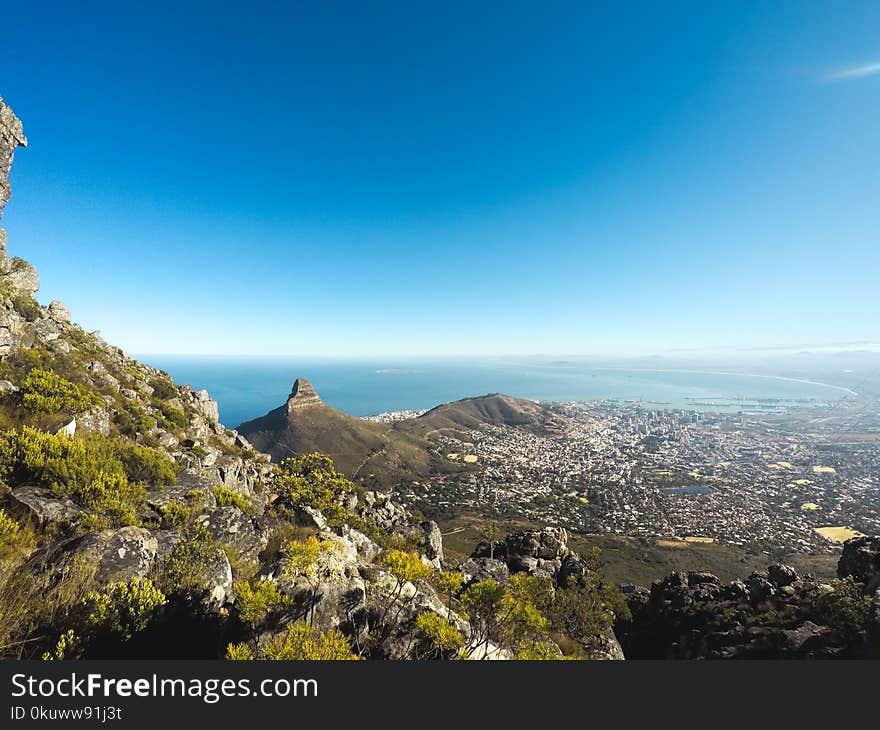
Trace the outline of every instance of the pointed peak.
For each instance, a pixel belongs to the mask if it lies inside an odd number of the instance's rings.
[[[303,407],[321,404],[322,402],[320,398],[309,381],[303,378],[297,378],[294,383],[292,390],[287,402],[288,414],[291,410]]]

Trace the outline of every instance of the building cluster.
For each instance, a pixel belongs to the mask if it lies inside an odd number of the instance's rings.
[[[672,539],[713,540],[759,550],[813,551],[834,548],[827,527],[842,528],[833,534],[880,534],[880,416],[880,409],[850,402],[830,408],[799,407],[771,413],[744,414],[652,409],[634,403],[594,402],[556,404],[550,407],[565,425],[561,432],[537,434],[517,427],[491,426],[438,440],[438,458],[466,459],[474,468],[414,483],[400,490],[400,497],[427,513],[440,516],[471,513],[557,525],[585,533],[608,533]]]

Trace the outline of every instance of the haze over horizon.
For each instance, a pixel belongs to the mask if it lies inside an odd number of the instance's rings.
[[[141,9],[98,3],[88,12],[62,2],[35,2],[8,18],[0,55],[0,93],[22,120],[31,145],[18,153],[5,217],[10,253],[33,261],[41,276],[40,300],[64,299],[76,320],[127,351],[157,354],[368,357],[385,356],[668,353],[688,349],[800,348],[805,343],[860,343],[875,352],[880,338],[880,205],[880,139],[875,131],[880,102],[880,5],[868,2],[755,4],[713,8],[694,2],[591,9],[582,3],[544,3],[512,12],[508,4],[449,4],[437,9],[392,2],[359,7],[339,2],[296,8],[254,2],[246,14],[219,12],[217,3],[153,4]]]

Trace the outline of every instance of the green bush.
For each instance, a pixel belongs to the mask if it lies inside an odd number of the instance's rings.
[[[281,460],[279,473],[275,479],[275,490],[278,495],[278,502],[282,505],[291,507],[308,506],[320,510],[331,525],[336,526],[346,523],[358,529],[363,521],[343,508],[339,502],[340,496],[347,493],[358,493],[362,490],[335,469],[332,460],[328,457],[317,453],[313,453],[305,456]]]
[[[12,484],[28,482],[47,486],[61,496],[70,498],[94,514],[95,526],[110,524],[136,524],[138,513],[143,506],[145,497],[144,484],[155,486],[170,483],[176,477],[177,467],[164,453],[124,440],[92,436],[82,439],[50,434],[27,427],[0,433],[0,478]]]
[[[100,405],[101,401],[94,393],[61,377],[50,371],[39,368],[33,368],[22,382],[22,401],[26,408],[36,413],[61,413],[76,415]]]
[[[172,483],[177,475],[177,466],[165,453],[118,438],[107,438],[100,436],[89,436],[85,438],[71,438],[58,434],[51,434],[24,426],[21,430],[6,431],[0,435],[0,477],[14,484],[26,481],[47,486],[66,496],[87,490],[99,474],[109,474],[155,486]]]
[[[184,428],[188,425],[188,419],[185,413],[181,410],[161,400],[155,399],[151,403],[152,407],[157,410],[156,419],[160,426],[166,430],[171,431]]]
[[[465,643],[462,634],[449,620],[435,613],[429,611],[421,614],[417,617],[416,624],[417,630],[429,643],[435,653],[442,654],[461,649]]]
[[[193,511],[191,507],[181,501],[175,500],[171,500],[165,507],[161,509],[161,525],[162,529],[183,529],[190,523],[193,517]]]
[[[157,425],[156,419],[149,415],[144,407],[136,401],[126,401],[120,410],[116,413],[116,420],[122,433],[133,436],[139,433],[143,434],[149,431]]]
[[[243,643],[235,644],[230,643],[227,647],[225,658],[232,661],[243,661],[255,659],[254,653],[248,645]]]
[[[8,537],[16,534],[19,530],[19,526],[17,522],[6,514],[6,512],[0,507],[0,541],[1,541]]]
[[[250,503],[244,496],[225,486],[219,485],[214,487],[212,491],[219,507],[233,506],[239,509],[246,514],[252,513],[252,507]]]
[[[816,623],[827,625],[849,640],[855,639],[864,633],[871,608],[871,597],[864,594],[863,585],[850,577],[831,581],[829,590],[816,592],[810,602]]]
[[[51,652],[44,652],[42,656],[43,661],[65,660],[76,659],[81,647],[81,640],[76,635],[73,629],[70,629],[61,634],[54,648]]]
[[[178,390],[169,376],[166,373],[165,376],[158,376],[150,380],[149,384],[153,389],[153,396],[157,399],[161,401],[169,400],[179,395]]]
[[[304,621],[297,621],[289,626],[286,633],[267,643],[264,648],[265,659],[286,661],[297,660],[314,660],[329,661],[356,660],[361,659],[352,649],[349,639],[338,630],[334,629],[322,634]]]
[[[411,582],[429,577],[432,572],[431,568],[422,562],[418,554],[399,550],[391,550],[383,556],[383,565],[400,583]]]
[[[89,593],[82,601],[87,624],[92,631],[101,631],[114,634],[119,634],[126,639],[130,638],[133,634],[146,628],[156,613],[166,602],[166,596],[147,578],[134,578],[129,581],[112,583]]]
[[[242,620],[252,624],[255,624],[267,618],[271,612],[283,609],[289,604],[289,600],[282,595],[276,583],[272,581],[259,580],[252,582],[243,582],[235,585],[234,590],[236,598],[236,607]]]
[[[181,539],[166,559],[162,568],[160,584],[166,594],[178,593],[191,598],[201,596],[205,591],[208,573],[222,553],[215,544],[207,528],[200,524],[194,524],[189,526]]]

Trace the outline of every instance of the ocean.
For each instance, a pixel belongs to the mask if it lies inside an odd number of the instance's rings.
[[[641,401],[653,409],[675,408],[726,411],[771,411],[795,405],[816,405],[835,401],[850,394],[846,389],[805,380],[764,375],[696,370],[599,367],[560,362],[541,363],[498,359],[465,361],[362,361],[156,356],[140,356],[141,360],[170,373],[177,382],[205,389],[219,402],[221,421],[230,428],[261,415],[284,403],[297,376],[309,379],[325,403],[358,417],[390,411],[426,409],[448,401],[498,392],[527,399],[554,401],[592,400]]]

